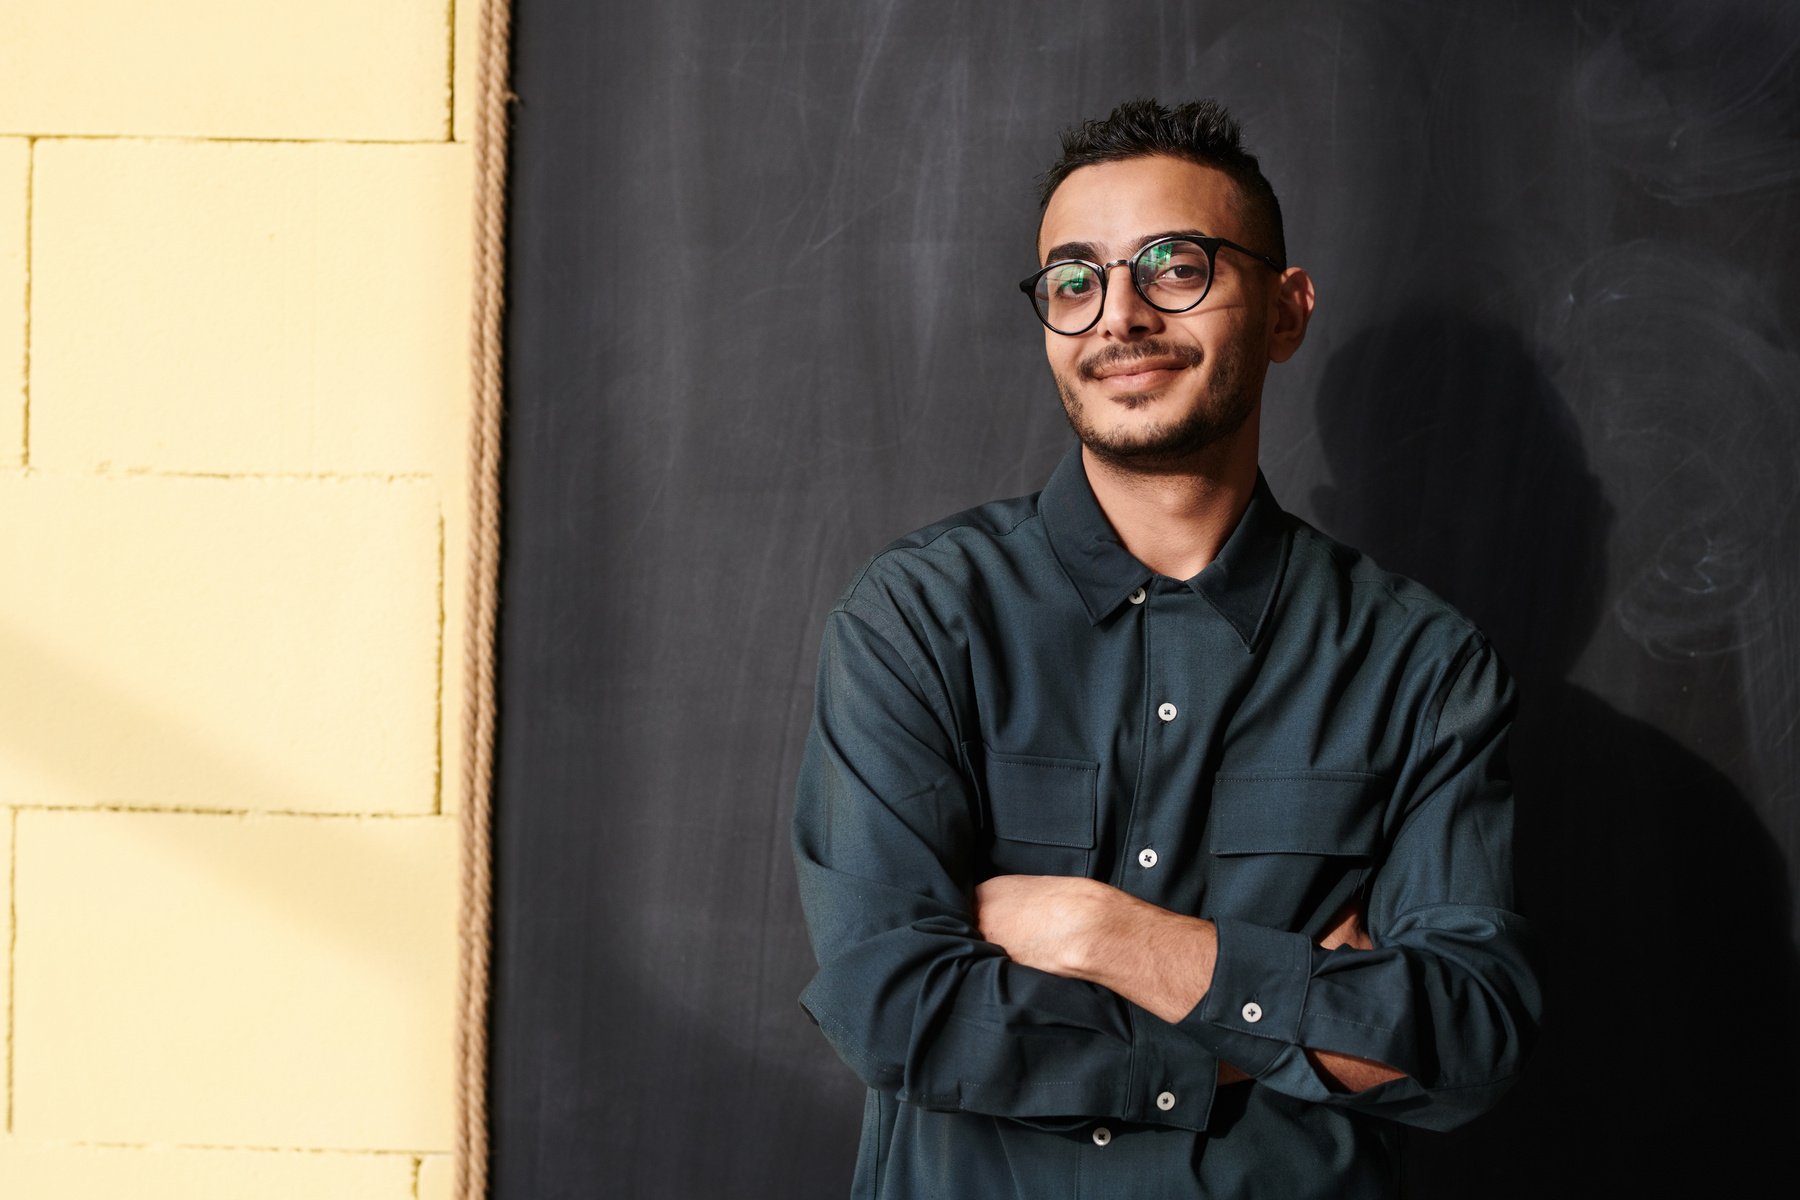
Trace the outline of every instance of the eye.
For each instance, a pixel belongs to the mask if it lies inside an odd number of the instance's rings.
[[[1075,301],[1085,297],[1097,288],[1097,281],[1092,270],[1083,264],[1070,263],[1058,265],[1047,271],[1040,282],[1040,290],[1049,297],[1058,301]]]
[[[1205,286],[1210,274],[1209,264],[1204,249],[1195,243],[1184,241],[1158,243],[1147,248],[1137,261],[1137,277],[1141,287],[1170,292],[1183,292],[1196,290]]]

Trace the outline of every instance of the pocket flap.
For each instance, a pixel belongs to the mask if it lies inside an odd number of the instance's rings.
[[[1098,766],[1095,762],[998,753],[988,750],[985,756],[985,779],[993,836],[1010,840],[1085,849],[1094,847]]]
[[[1378,848],[1380,820],[1388,788],[1381,777],[1350,772],[1310,772],[1299,771],[1249,775],[1216,775],[1208,824],[1208,846],[1215,855],[1274,853],[1373,856]]]

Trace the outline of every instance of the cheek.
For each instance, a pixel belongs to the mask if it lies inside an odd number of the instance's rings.
[[[1084,347],[1083,339],[1066,337],[1046,331],[1045,348],[1048,363],[1054,375],[1073,380],[1078,378],[1078,367]]]

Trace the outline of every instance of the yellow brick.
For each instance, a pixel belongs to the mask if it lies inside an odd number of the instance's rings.
[[[18,463],[22,458],[24,429],[27,268],[27,194],[30,165],[30,143],[22,139],[0,139],[0,463]]]
[[[417,1200],[452,1200],[454,1184],[454,1161],[449,1155],[432,1155],[424,1158],[419,1178]]]
[[[447,136],[449,55],[446,0],[157,0],[9,0],[0,52],[0,129],[6,132],[355,139],[440,139]]]
[[[470,386],[456,389],[453,401],[440,416],[438,457],[433,472],[439,491],[444,533],[444,639],[442,709],[443,715],[441,760],[444,766],[442,793],[443,812],[460,809],[465,662],[464,649],[467,619],[467,597],[471,531],[469,483],[472,401]]]
[[[10,1200],[335,1200],[411,1200],[411,1158],[403,1155],[364,1155],[198,1149],[124,1148],[35,1145],[14,1140],[0,1140],[0,1195]]]
[[[424,472],[436,468],[442,429],[467,396],[472,183],[469,146],[273,146],[177,142],[38,142],[32,206],[32,461],[35,465],[205,471]]]
[[[0,804],[160,806],[317,812],[431,811],[434,804],[438,602],[436,493],[428,481],[326,481],[144,477],[110,479],[31,473],[0,477],[0,747]]]
[[[31,453],[33,466],[214,472],[395,473],[431,471],[438,463],[443,426],[467,394],[471,184],[469,146],[371,146],[39,141],[34,169]]]
[[[468,579],[471,535],[466,468],[462,464],[440,476],[444,523],[444,626],[443,639],[441,761],[443,765],[441,811],[452,812],[461,810],[463,787],[462,772],[466,662],[464,651],[468,619]],[[460,422],[456,432],[467,438],[467,421]]]
[[[215,1146],[444,1151],[451,1141],[456,863],[453,821],[443,818],[395,819],[25,811],[17,828],[15,1131],[24,1138]]]
[[[454,119],[453,134],[458,141],[468,141],[473,139],[477,91],[477,68],[480,46],[479,31],[481,10],[486,0],[456,0],[454,16]]]

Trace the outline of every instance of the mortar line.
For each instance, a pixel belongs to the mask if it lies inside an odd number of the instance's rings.
[[[436,693],[434,709],[435,736],[434,789],[433,813],[441,816],[444,811],[444,712],[446,699],[445,674],[447,616],[446,611],[446,525],[442,499],[440,494],[437,519],[437,572]]]
[[[430,811],[412,812],[392,812],[370,811],[344,812],[252,808],[234,809],[163,805],[114,804],[18,804],[10,806],[16,812],[49,813],[96,813],[156,815],[185,815],[242,818],[256,816],[325,820],[340,820],[411,821],[440,819],[442,814]]]
[[[424,1160],[422,1156],[415,1155],[412,1160],[410,1187],[410,1195],[413,1200],[419,1200],[422,1169]]]
[[[446,17],[448,50],[447,75],[446,136],[444,141],[452,142],[456,140],[455,116],[457,43],[456,30],[456,0],[448,0]]]
[[[27,166],[25,186],[24,313],[22,368],[21,456],[20,465],[27,470],[30,466],[30,425],[33,281],[34,251],[33,208],[35,185],[35,161],[36,139],[27,139]]]
[[[18,935],[17,898],[18,809],[8,811],[9,851],[7,865],[7,891],[8,927],[5,1043],[6,1055],[5,1086],[5,1132],[10,1135],[13,1131],[14,1108],[13,1097],[14,1065],[14,1019],[17,987],[16,946]]]
[[[120,1149],[124,1150],[169,1149],[180,1151],[233,1152],[358,1157],[394,1158],[404,1156],[422,1160],[425,1155],[444,1152],[423,1151],[415,1148],[357,1148],[310,1146],[196,1143],[164,1143],[74,1139],[63,1144],[82,1149]]]
[[[442,136],[404,138],[286,137],[179,134],[144,132],[118,133],[85,133],[50,131],[31,132],[14,132],[7,135],[37,140],[99,142],[145,142],[174,143],[191,145],[222,144],[393,146],[441,146],[447,143]]]
[[[426,482],[435,478],[431,472],[365,472],[191,471],[138,467],[130,467],[122,469],[53,471],[48,474],[111,481],[145,479],[203,479],[233,481],[332,482],[374,482],[379,483]]]

